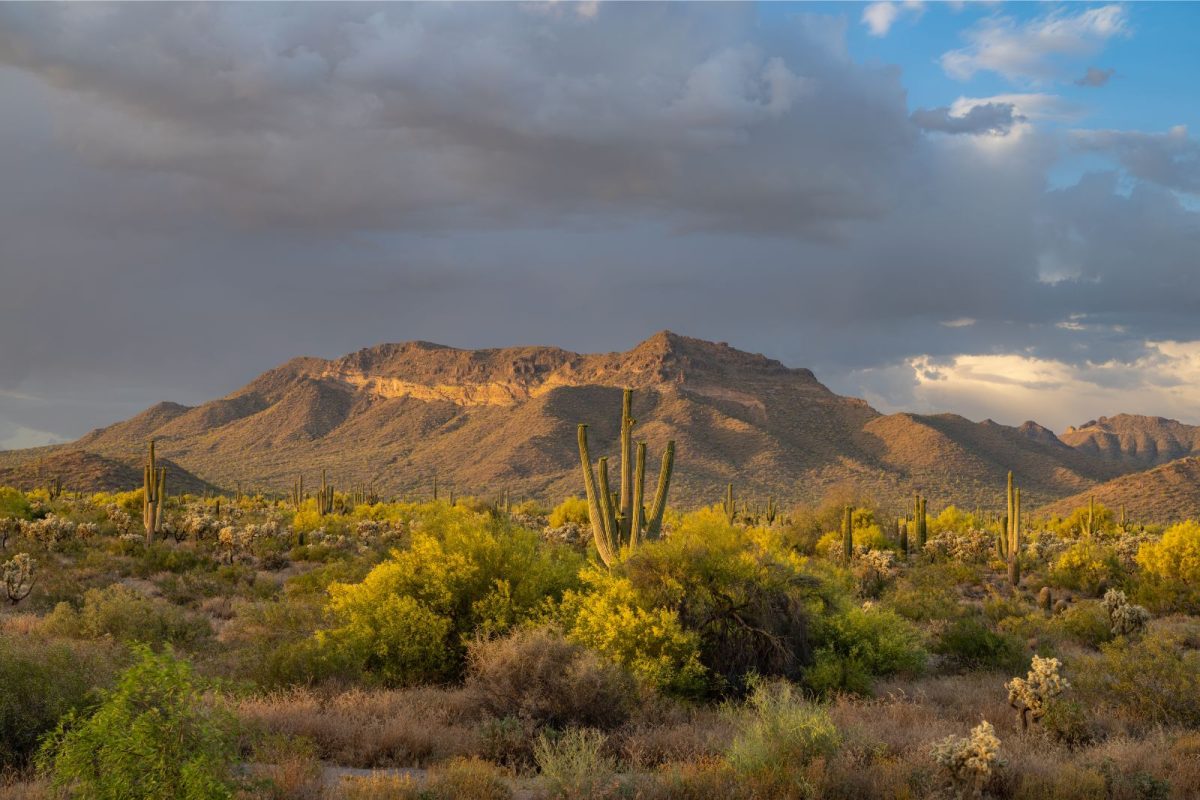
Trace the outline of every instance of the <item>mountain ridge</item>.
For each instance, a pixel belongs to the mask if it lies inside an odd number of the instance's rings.
[[[136,457],[153,436],[161,454],[207,482],[284,490],[301,472],[311,476],[326,468],[335,484],[370,483],[386,494],[427,494],[434,475],[461,493],[493,493],[502,489],[551,501],[579,491],[575,426],[589,422],[595,455],[616,452],[621,388],[635,388],[636,437],[648,441],[653,456],[672,437],[679,443],[673,497],[682,504],[716,502],[726,482],[733,482],[741,497],[774,494],[784,501],[814,501],[834,487],[853,487],[901,509],[916,488],[930,495],[932,504],[993,505],[1008,468],[1018,471],[1031,506],[1060,500],[1142,468],[1154,441],[1154,456],[1200,445],[1200,430],[1165,420],[1159,429],[1123,414],[1113,430],[1101,429],[1101,420],[1059,436],[1031,420],[1016,428],[991,421],[973,422],[956,414],[882,414],[863,400],[835,394],[810,371],[728,346],[662,330],[627,351],[591,354],[537,346],[468,350],[421,341],[381,344],[331,359],[303,356],[281,363],[226,396],[192,407],[166,402],[49,451],[81,451],[123,461]],[[0,468],[21,457],[0,452]]]

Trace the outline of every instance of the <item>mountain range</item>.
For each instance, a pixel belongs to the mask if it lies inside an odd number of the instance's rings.
[[[323,469],[337,488],[367,483],[384,495],[429,496],[434,481],[461,494],[493,495],[500,491],[550,501],[581,491],[575,426],[587,422],[594,456],[617,453],[622,386],[634,388],[635,438],[648,441],[652,466],[669,438],[678,442],[671,500],[680,506],[716,502],[730,481],[743,498],[815,502],[832,490],[857,491],[900,509],[917,489],[929,496],[931,509],[952,502],[969,508],[998,506],[1007,470],[1014,470],[1030,508],[1073,502],[1094,492],[1099,500],[1172,518],[1200,515],[1199,467],[1200,428],[1161,418],[1121,414],[1070,428],[1060,436],[1033,421],[1014,427],[947,414],[880,413],[862,400],[838,395],[819,382],[812,372],[731,347],[662,331],[624,353],[580,354],[552,347],[463,350],[420,341],[375,346],[335,359],[295,357],[227,396],[193,407],[164,402],[68,444],[0,453],[0,484],[31,485],[55,473],[70,490],[140,486],[140,466],[147,440],[154,438],[176,489],[210,485],[286,491],[300,474],[313,486]]]

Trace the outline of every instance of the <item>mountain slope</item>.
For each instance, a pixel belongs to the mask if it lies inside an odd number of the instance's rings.
[[[555,500],[580,490],[575,426],[586,421],[595,456],[616,455],[621,387],[635,388],[636,437],[650,442],[651,482],[667,439],[676,439],[678,451],[672,495],[682,505],[716,501],[730,480],[744,498],[773,493],[785,502],[817,500],[835,485],[851,484],[900,509],[918,487],[934,504],[996,505],[1007,469],[1017,470],[1031,506],[1080,492],[1140,466],[1137,461],[1100,448],[1073,447],[1033,422],[1016,428],[950,415],[881,414],[861,400],[835,395],[806,369],[793,369],[764,356],[663,331],[624,353],[579,354],[551,347],[462,350],[424,342],[377,345],[336,359],[296,358],[270,370],[228,396],[192,408],[166,403],[48,452],[82,451],[128,463],[141,457],[147,438],[156,438],[160,454],[213,483],[285,490],[301,472],[313,480],[324,467],[338,487],[366,481],[385,494],[428,494],[434,475],[461,493],[489,494],[508,487],[515,495]],[[0,453],[0,466],[29,458],[18,453]]]
[[[1167,418],[1124,414],[1119,414],[1112,417],[1100,417],[1081,426],[1068,428],[1061,437],[1064,442],[1081,451],[1143,469],[1173,461],[1187,456],[1200,455],[1200,426],[1192,426]]]
[[[1148,521],[1165,522],[1196,518],[1200,503],[1200,457],[1186,457],[1146,471],[1128,474],[1053,503],[1041,510],[1045,513],[1067,516],[1075,509],[1086,506],[1090,497],[1094,497],[1096,501],[1114,510],[1124,505],[1131,520],[1134,524]]]

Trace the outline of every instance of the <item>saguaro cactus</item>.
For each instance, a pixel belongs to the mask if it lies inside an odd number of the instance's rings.
[[[842,528],[842,539],[843,559],[846,566],[851,563],[853,556],[853,516],[851,506],[847,505],[844,510],[844,514]]]
[[[292,501],[296,510],[299,511],[304,503],[305,497],[303,475],[299,475],[294,483],[292,494]]]
[[[927,517],[926,510],[927,498],[921,496],[919,492],[914,494],[914,512],[913,521],[916,552],[920,553],[924,551],[927,538]]]
[[[1086,520],[1081,521],[1080,531],[1083,539],[1090,539],[1095,535],[1096,531],[1095,506],[1094,496],[1090,496]]]
[[[334,493],[333,486],[327,483],[327,473],[325,469],[322,469],[321,480],[321,488],[317,495],[317,506],[318,514],[322,516],[332,513],[333,509]]]
[[[726,517],[728,525],[733,525],[737,518],[737,512],[733,484],[729,483],[727,486],[725,499],[722,503],[722,508]]]
[[[1014,485],[1013,474],[1010,470],[1007,479],[1007,503],[1008,513],[1005,519],[1005,528],[998,541],[1000,554],[1007,562],[1009,583],[1016,587],[1020,581],[1020,566],[1019,557],[1021,546],[1021,534],[1022,530],[1020,489]]]
[[[644,504],[646,442],[638,442],[634,451],[632,431],[636,421],[632,417],[632,389],[625,389],[622,402],[620,495],[609,490],[608,457],[600,457],[596,470],[592,466],[587,439],[587,424],[578,425],[578,443],[590,521],[598,552],[606,565],[611,566],[619,559],[623,546],[633,550],[642,538],[653,538],[660,535],[674,459],[675,441],[669,441],[663,454],[655,496],[648,512]],[[630,459],[631,452],[636,452],[634,459]]]
[[[161,530],[161,514],[165,488],[165,468],[157,468],[156,463],[154,439],[149,441],[149,455],[148,460],[144,467],[143,500],[143,513],[145,533],[145,542],[148,547],[153,541],[154,534]]]

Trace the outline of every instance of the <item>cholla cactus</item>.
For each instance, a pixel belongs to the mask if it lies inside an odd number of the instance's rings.
[[[218,531],[218,543],[225,552],[228,564],[233,564],[235,554],[240,554],[249,548],[255,537],[255,531],[247,528],[241,528],[234,526],[227,526]]]
[[[856,588],[859,596],[865,598],[877,597],[883,589],[897,574],[897,568],[895,558],[891,552],[875,550],[859,547],[855,555],[852,571],[856,581]]]
[[[1154,541],[1154,537],[1143,533],[1123,533],[1118,539],[1115,545],[1116,554],[1122,565],[1127,569],[1133,569],[1136,565],[1136,558],[1142,546],[1149,542]]]
[[[1130,604],[1125,593],[1116,589],[1109,589],[1103,599],[1103,605],[1109,616],[1113,634],[1126,637],[1139,634],[1144,630],[1150,619],[1150,613],[1143,606]]]
[[[49,551],[58,549],[62,544],[71,540],[75,535],[77,526],[74,522],[54,514],[50,514],[43,519],[32,522],[22,522],[22,532],[25,537],[39,543]]]
[[[133,520],[132,516],[115,504],[110,504],[105,506],[105,513],[107,518],[114,526],[119,535],[123,535],[131,532],[133,524]]]
[[[991,534],[982,530],[969,530],[963,532],[943,531],[927,539],[924,550],[926,555],[933,560],[942,561],[950,560],[965,563],[983,563],[987,561],[993,549],[993,542]]]
[[[1000,742],[996,736],[992,724],[983,720],[967,737],[950,736],[934,744],[932,751],[933,758],[946,775],[950,790],[959,798],[965,800],[982,797],[983,790],[994,773],[1004,762],[999,756]]]
[[[11,604],[15,605],[29,595],[36,581],[34,560],[27,553],[18,553],[0,568],[0,574],[2,578],[6,596]]]
[[[0,549],[5,549],[9,538],[21,530],[21,520],[13,517],[0,518]]]
[[[99,533],[99,527],[96,523],[90,522],[81,523],[76,526],[76,536],[82,540],[88,540],[96,537]]]
[[[1071,686],[1069,682],[1059,674],[1060,662],[1055,658],[1044,658],[1034,655],[1032,659],[1031,669],[1025,678],[1015,678],[1006,684],[1010,706],[1017,710],[1023,729],[1027,729],[1030,721],[1037,723],[1046,712],[1049,701]]]

